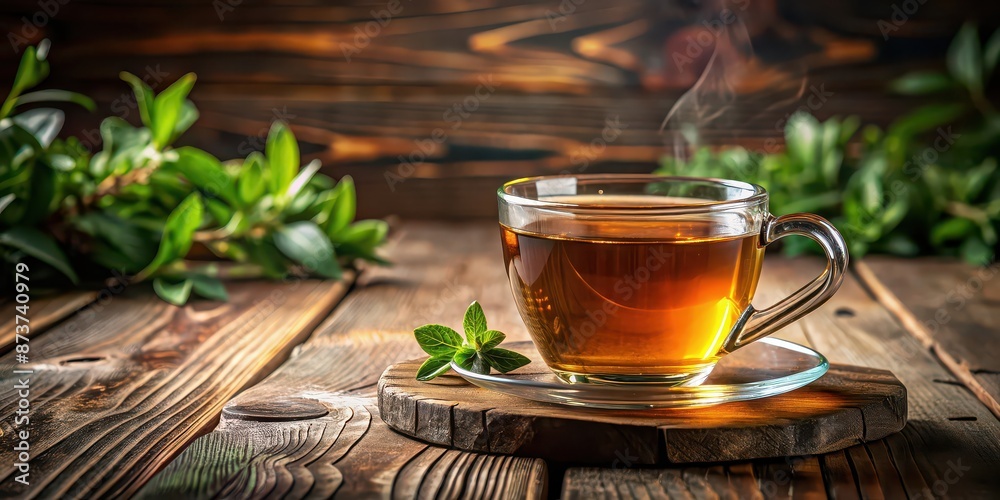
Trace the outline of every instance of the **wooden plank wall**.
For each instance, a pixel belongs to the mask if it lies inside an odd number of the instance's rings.
[[[925,2],[912,14],[893,17],[895,0],[857,0],[846,2],[797,2],[790,0],[731,0],[725,8],[710,2],[641,0],[445,0],[433,2],[406,0],[325,2],[317,0],[152,0],[5,0],[0,7],[0,22],[11,48],[0,50],[0,78],[9,82],[23,40],[53,39],[51,85],[86,92],[100,100],[100,114],[70,113],[66,131],[95,139],[99,117],[114,114],[136,121],[138,115],[117,75],[123,69],[147,78],[157,90],[190,70],[200,75],[193,97],[203,113],[201,121],[182,141],[203,147],[226,159],[260,148],[270,120],[287,119],[309,155],[321,158],[331,175],[353,174],[358,184],[361,216],[405,215],[411,218],[495,217],[494,190],[503,180],[519,176],[567,171],[650,171],[673,144],[659,133],[660,124],[675,101],[693,83],[710,55],[690,43],[709,38],[728,8],[743,18],[756,55],[737,86],[736,104],[721,119],[706,125],[703,135],[707,143],[758,146],[779,135],[783,116],[815,94],[825,95],[816,115],[858,114],[870,122],[887,123],[911,104],[883,94],[886,81],[908,69],[936,64],[957,26],[968,17],[995,26],[1000,8],[995,2]],[[807,84],[800,100],[784,100],[803,81]]]

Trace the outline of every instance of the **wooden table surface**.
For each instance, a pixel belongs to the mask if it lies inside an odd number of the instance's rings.
[[[458,322],[469,301],[480,300],[493,326],[516,340],[527,339],[504,276],[497,230],[493,224],[403,223],[386,251],[394,267],[368,269],[341,282],[304,280],[279,283],[249,282],[232,285],[230,303],[200,301],[179,309],[156,299],[146,286],[114,286],[96,293],[69,293],[53,297],[32,297],[30,364],[15,366],[8,320],[1,331],[0,497],[184,497],[506,497],[621,498],[673,496],[703,498],[996,498],[1000,493],[1000,265],[978,268],[940,259],[902,260],[872,257],[856,263],[839,293],[827,305],[777,335],[813,346],[833,361],[891,370],[908,387],[910,421],[901,433],[826,455],[670,468],[640,468],[631,463],[628,448],[613,461],[598,467],[505,456],[468,453],[416,441],[391,431],[379,418],[375,400],[377,378],[389,364],[422,355],[412,337],[412,328],[428,322]],[[820,269],[819,259],[768,259],[756,301],[764,305],[796,289]],[[15,368],[31,370],[29,426],[13,428],[17,397]],[[30,430],[30,486],[16,482],[18,430]],[[4,320],[13,317],[13,303],[6,302]]]

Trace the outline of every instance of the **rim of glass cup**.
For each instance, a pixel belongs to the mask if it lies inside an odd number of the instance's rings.
[[[768,194],[762,186],[747,182],[727,179],[647,174],[606,174],[575,174],[534,176],[515,179],[504,183],[497,191],[498,196],[503,202],[513,205],[575,212],[602,211],[630,212],[662,215],[677,214],[689,214],[695,212],[707,212],[746,208],[767,203]],[[534,198],[519,196],[508,192],[511,188],[540,181],[560,178],[572,178],[589,181],[609,181],[613,183],[638,182],[697,182],[717,185],[749,191],[748,196],[723,200],[701,200],[696,203],[673,205],[663,205],[605,204],[587,203],[581,204],[541,200]]]

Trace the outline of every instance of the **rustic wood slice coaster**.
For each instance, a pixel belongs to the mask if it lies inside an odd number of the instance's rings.
[[[616,410],[573,407],[531,401],[478,388],[452,372],[427,383],[414,380],[422,359],[393,364],[382,374],[378,386],[378,401],[381,418],[396,431],[427,442],[472,451],[536,457],[555,461],[623,466],[653,464],[734,461],[773,457],[819,454],[847,448],[860,442],[877,440],[902,429],[907,419],[906,387],[889,371],[846,365],[832,365],[826,375],[806,387],[772,397],[700,408],[680,409]],[[522,351],[534,361],[520,371],[547,371],[536,351]]]

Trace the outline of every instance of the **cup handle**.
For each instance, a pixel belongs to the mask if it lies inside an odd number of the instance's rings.
[[[737,334],[731,336],[722,349],[724,353],[728,353],[773,333],[802,317],[826,302],[835,293],[842,283],[849,259],[846,244],[842,236],[830,222],[820,216],[812,214],[797,213],[776,217],[769,215],[761,230],[761,245],[765,246],[785,236],[798,235],[809,237],[818,243],[824,250],[828,260],[826,267],[818,277],[791,295],[770,307],[759,310],[750,305],[732,330]]]

